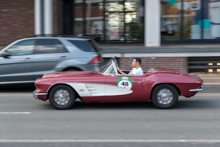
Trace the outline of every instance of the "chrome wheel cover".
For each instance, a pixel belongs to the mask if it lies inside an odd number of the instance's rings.
[[[169,90],[169,89],[163,88],[165,89],[161,89],[157,94],[157,99],[160,104],[165,105],[170,104],[173,100],[173,95],[172,91]]]
[[[70,99],[70,95],[68,91],[63,89],[60,89],[56,91],[54,95],[54,101],[59,105],[63,106],[69,103]]]

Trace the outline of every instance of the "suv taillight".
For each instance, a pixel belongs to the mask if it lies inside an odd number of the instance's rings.
[[[88,64],[92,64],[99,63],[101,60],[102,59],[98,56],[94,57],[89,63],[88,61]]]

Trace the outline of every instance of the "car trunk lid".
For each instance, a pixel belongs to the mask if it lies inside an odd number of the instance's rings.
[[[153,69],[147,70],[148,73],[154,73],[152,74],[163,73],[178,74],[190,77],[202,82],[203,82],[203,80],[197,76],[192,74],[176,70],[172,69],[160,68],[157,68]]]

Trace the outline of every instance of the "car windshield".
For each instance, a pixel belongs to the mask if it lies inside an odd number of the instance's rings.
[[[114,73],[114,68],[113,64],[114,58],[111,59],[104,65],[100,71],[101,73],[111,75]]]

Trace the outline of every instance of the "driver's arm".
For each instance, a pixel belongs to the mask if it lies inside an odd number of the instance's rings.
[[[128,75],[122,71],[121,71],[119,67],[117,67],[117,69],[121,74],[126,75]]]

